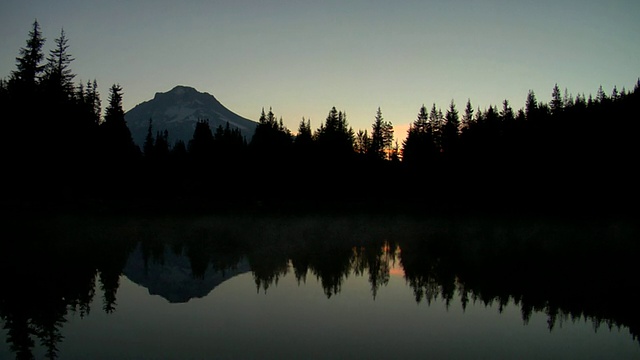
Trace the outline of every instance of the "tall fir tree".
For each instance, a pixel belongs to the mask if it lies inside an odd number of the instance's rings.
[[[110,89],[109,100],[109,104],[105,111],[104,122],[100,124],[102,136],[102,145],[106,158],[118,162],[124,161],[129,162],[133,160],[137,154],[137,147],[134,143],[129,129],[126,123],[122,102],[123,98],[122,89],[119,84],[114,84]]]
[[[453,155],[457,152],[458,142],[458,135],[459,131],[460,123],[459,115],[455,105],[454,101],[452,100],[448,109],[445,116],[445,123],[443,127],[442,140],[442,146],[444,154],[448,156]]]
[[[470,99],[468,99],[465,107],[465,111],[463,116],[462,119],[461,127],[463,131],[465,131],[470,127],[474,120],[473,113],[474,112]]]
[[[406,138],[403,142],[402,155],[403,162],[413,166],[426,165],[435,158],[437,152],[434,139],[432,125],[429,121],[429,112],[424,104],[419,110],[416,120],[410,126]]]
[[[371,156],[375,159],[382,160],[388,159],[392,145],[393,139],[393,127],[390,121],[385,121],[380,108],[378,108],[372,128],[370,147],[367,152]]]
[[[192,139],[189,141],[187,149],[191,157],[199,161],[209,160],[212,158],[214,149],[214,141],[213,134],[209,125],[209,121],[202,119],[197,121]]]
[[[69,45],[63,28],[59,37],[55,39],[55,47],[51,50],[47,59],[47,63],[44,68],[44,72],[43,81],[49,96],[54,96],[67,101],[73,94],[74,86],[72,81],[75,76],[70,69],[70,65],[74,58],[68,53]]]
[[[299,124],[297,133],[294,141],[297,147],[301,147],[308,146],[312,143],[313,139],[312,138],[313,136],[311,128],[310,120],[304,120],[304,116]]]
[[[508,99],[504,99],[502,105],[503,105],[502,109],[499,114],[503,122],[508,123],[509,123],[515,120],[515,116],[512,108],[509,103]]]
[[[324,155],[335,160],[343,160],[350,156],[354,151],[353,147],[355,135],[354,131],[348,124],[346,114],[332,107],[324,123],[316,132],[316,140]]]
[[[551,115],[555,115],[554,116],[558,115],[563,111],[563,107],[564,103],[562,97],[560,89],[556,83],[553,88],[552,90],[551,101],[549,104],[549,108],[551,112]]]
[[[525,105],[525,114],[527,118],[527,120],[532,120],[536,118],[538,110],[538,103],[535,94],[533,90],[529,90],[526,100]]]
[[[17,66],[17,70],[12,73],[11,82],[15,84],[19,91],[34,91],[39,79],[40,74],[42,73],[45,67],[41,63],[44,58],[42,49],[46,39],[42,35],[39,23],[36,19],[33,23],[27,40],[26,47],[19,49],[20,56],[16,58]]]
[[[367,130],[358,130],[355,136],[354,148],[356,153],[362,155],[367,155],[369,150],[372,146],[371,143],[371,139],[368,134]]]

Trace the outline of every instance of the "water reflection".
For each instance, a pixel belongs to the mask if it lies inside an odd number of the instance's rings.
[[[545,314],[550,332],[564,321],[588,320],[597,330],[600,326],[628,328],[634,340],[638,340],[639,323],[637,285],[638,230],[634,223],[620,220],[565,221],[533,219],[430,218],[366,216],[274,216],[263,215],[143,218],[60,216],[37,219],[12,219],[4,224],[0,252],[2,259],[0,275],[0,315],[11,352],[19,359],[33,359],[35,347],[43,347],[46,357],[55,358],[64,339],[62,330],[69,315],[90,316],[96,295],[101,296],[102,312],[118,312],[117,293],[122,275],[172,303],[183,303],[206,296],[218,286],[236,275],[250,272],[257,292],[268,294],[284,276],[294,276],[300,287],[314,277],[328,300],[339,296],[349,277],[367,277],[372,300],[388,284],[392,271],[400,272],[413,293],[415,302],[427,304],[442,300],[448,308],[458,297],[463,310],[471,303],[482,303],[502,311],[509,303],[518,306],[525,325],[535,312]]]

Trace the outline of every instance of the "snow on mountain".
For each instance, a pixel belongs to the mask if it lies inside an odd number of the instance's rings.
[[[197,120],[208,120],[213,132],[219,126],[226,126],[227,121],[232,128],[238,128],[249,142],[258,123],[242,117],[234,113],[223,105],[212,95],[208,93],[202,93],[191,87],[185,86],[176,86],[170,91],[163,93],[157,92],[153,99],[139,104],[125,113],[125,118],[135,143],[142,147],[148,131],[149,120],[152,119],[152,129],[154,138],[158,131],[168,130],[170,144],[172,145],[180,139],[186,143],[192,138]]]
[[[161,296],[171,303],[184,303],[194,298],[201,298],[207,296],[212,290],[225,281],[233,277],[250,271],[250,267],[246,259],[241,260],[235,267],[223,270],[216,270],[210,264],[202,277],[193,277],[190,260],[184,253],[177,254],[167,246],[162,254],[162,259],[146,259],[139,244],[136,249],[131,253],[122,273],[131,281],[148,289],[149,294]]]

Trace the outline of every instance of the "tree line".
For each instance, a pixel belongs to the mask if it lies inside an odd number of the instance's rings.
[[[74,84],[75,75],[70,68],[73,58],[63,29],[45,59],[44,40],[38,21],[34,21],[25,46],[19,50],[15,69],[6,80],[0,80],[0,103],[4,119],[3,159],[13,200],[118,200],[160,205],[185,201],[186,205],[256,203],[322,205],[348,204],[383,209],[401,203],[411,209],[441,211],[465,209],[509,209],[584,208],[620,210],[637,197],[633,179],[638,150],[635,139],[638,128],[637,110],[640,80],[631,91],[614,87],[610,94],[599,88],[595,96],[572,95],[554,85],[549,103],[539,102],[533,90],[528,93],[524,107],[516,111],[506,99],[500,107],[474,108],[469,98],[461,114],[452,100],[444,112],[434,103],[431,107],[421,106],[402,143],[394,142],[393,122],[386,120],[378,107],[370,129],[356,131],[348,124],[346,112],[332,107],[323,123],[314,132],[310,120],[302,119],[295,134],[271,110],[262,110],[255,132],[250,140],[229,125],[211,129],[206,118],[197,123],[191,141],[170,144],[168,131],[154,131],[152,118],[142,149],[134,144],[122,108],[123,88],[112,84],[104,112],[96,80]]]

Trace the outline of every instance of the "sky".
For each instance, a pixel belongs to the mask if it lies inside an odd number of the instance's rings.
[[[15,68],[19,49],[25,46],[33,21],[37,18],[46,41],[44,49],[48,53],[63,28],[74,60],[71,66],[77,83],[95,79],[105,107],[110,85],[118,83],[123,89],[125,111],[177,85],[186,85],[211,94],[229,109],[246,118],[257,120],[262,109],[270,108],[295,133],[302,118],[311,120],[312,129],[318,129],[333,106],[346,113],[349,124],[356,130],[370,130],[379,106],[384,118],[394,125],[397,140],[403,141],[422,104],[430,108],[433,104],[445,111],[453,100],[461,114],[469,98],[474,108],[484,109],[508,99],[514,109],[522,108],[529,90],[533,90],[540,101],[548,102],[555,84],[573,94],[595,94],[600,85],[609,94],[614,87],[632,89],[640,76],[640,0],[583,1],[567,0],[546,1],[489,0],[429,1],[382,1],[374,0],[326,1],[286,0],[183,1],[3,0],[0,4],[0,78],[7,78]]]

